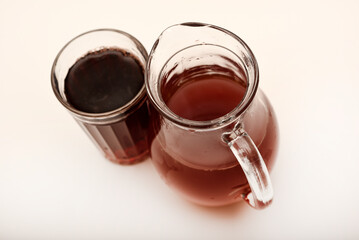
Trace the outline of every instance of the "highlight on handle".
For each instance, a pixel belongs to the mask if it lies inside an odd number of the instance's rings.
[[[273,196],[273,189],[267,168],[263,159],[261,155],[253,141],[250,137],[238,123],[232,132],[227,132],[222,134],[222,139],[230,148],[232,152],[241,166],[249,184],[251,191],[246,194],[243,194],[242,197],[249,205],[256,209],[262,209],[268,206],[272,202]]]

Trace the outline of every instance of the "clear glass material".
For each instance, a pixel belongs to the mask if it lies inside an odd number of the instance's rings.
[[[236,202],[243,199],[253,207],[259,209],[266,207],[271,203],[273,196],[273,190],[268,171],[273,165],[278,146],[278,128],[276,118],[272,107],[265,95],[258,87],[259,73],[256,60],[250,49],[239,37],[224,29],[211,25],[199,23],[185,23],[168,27],[158,38],[151,51],[147,67],[146,78],[146,86],[150,102],[150,130],[149,134],[150,154],[154,166],[166,183],[186,198],[198,204],[210,206],[220,206]],[[190,86],[191,79],[201,78],[213,78],[218,76],[235,82],[244,88],[244,94],[242,100],[237,102],[235,107],[227,113],[213,119],[199,120],[188,119],[180,116],[170,109],[167,99],[171,97],[171,89],[178,89],[184,86]],[[208,84],[203,86],[201,90],[191,95],[206,96],[205,89],[209,89]],[[218,104],[223,100],[217,99]]]
[[[148,125],[148,108],[146,91],[144,82],[139,92],[129,101],[124,105],[118,108],[105,112],[95,113],[82,111],[76,108],[69,102],[65,92],[65,79],[70,69],[77,61],[90,53],[96,52],[108,49],[117,49],[134,58],[138,64],[142,66],[143,76],[147,61],[148,55],[145,49],[139,41],[127,33],[118,30],[110,29],[99,29],[84,33],[76,37],[66,44],[58,54],[53,64],[51,75],[51,81],[53,90],[57,98],[60,102],[70,113],[92,140],[106,158],[113,162],[121,164],[132,164],[144,160],[148,155],[147,131]]]

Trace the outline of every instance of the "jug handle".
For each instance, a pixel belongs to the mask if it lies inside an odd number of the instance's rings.
[[[266,207],[271,204],[273,197],[273,189],[267,168],[265,163],[261,155],[253,141],[244,129],[239,125],[231,132],[227,132],[222,134],[222,138],[224,142],[228,145],[242,168],[244,172],[250,187],[251,191],[247,193],[242,195],[242,198],[251,206],[256,209],[262,209]]]

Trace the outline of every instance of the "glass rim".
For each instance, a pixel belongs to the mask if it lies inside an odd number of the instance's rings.
[[[138,39],[126,32],[120,30],[109,28],[101,28],[88,31],[78,35],[66,43],[61,49],[56,56],[51,69],[51,85],[54,93],[59,102],[68,110],[72,113],[74,117],[82,121],[90,123],[99,123],[103,124],[121,120],[139,108],[144,103],[147,98],[146,92],[145,81],[143,83],[142,87],[138,92],[132,99],[122,106],[113,110],[99,113],[92,113],[79,110],[74,107],[60,94],[60,90],[58,84],[58,80],[55,73],[58,62],[62,54],[68,47],[72,43],[85,35],[101,32],[108,32],[117,33],[127,38],[133,42],[138,48],[140,52],[143,56],[145,61],[143,65],[143,73],[145,78],[146,71],[146,67],[148,59],[148,54],[145,48]],[[90,52],[96,49],[89,49],[88,52]],[[118,49],[121,49],[121,46],[118,46]],[[103,46],[104,50],[107,46]]]

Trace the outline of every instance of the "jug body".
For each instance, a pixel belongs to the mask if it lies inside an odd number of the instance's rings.
[[[221,139],[221,135],[233,127],[233,125],[222,128],[203,131],[197,131],[179,126],[164,117],[152,106],[150,110],[151,119],[150,124],[150,154],[153,164],[163,180],[173,189],[187,199],[198,204],[208,206],[220,206],[237,202],[250,191],[246,177],[240,165],[230,150]],[[278,132],[277,121],[272,107],[265,95],[259,90],[252,104],[247,110],[242,119],[243,127],[252,138],[263,158],[269,171],[270,171],[274,164],[278,146]]]
[[[149,152],[155,168],[166,183],[190,201],[207,206],[219,206],[233,203],[243,199],[249,202],[249,193],[254,192],[254,200],[250,204],[259,209],[271,203],[273,193],[268,173],[274,163],[278,145],[278,126],[274,111],[268,99],[258,87],[258,72],[256,60],[247,46],[240,40],[229,32],[214,26],[201,24],[189,23],[168,28],[159,38],[150,54],[146,77],[146,86],[150,101]],[[177,32],[183,30],[180,44],[175,42]]]

